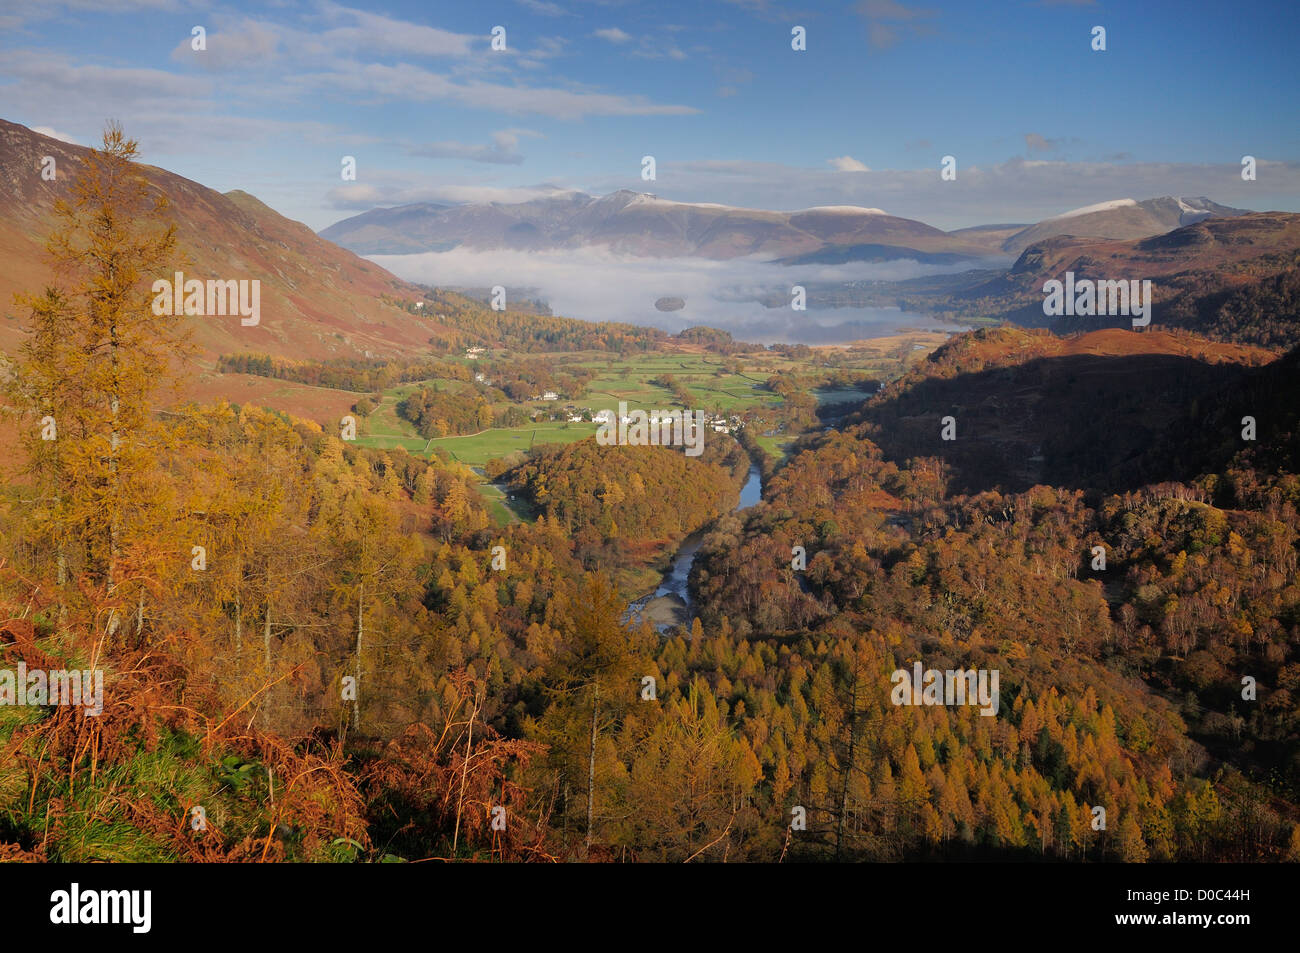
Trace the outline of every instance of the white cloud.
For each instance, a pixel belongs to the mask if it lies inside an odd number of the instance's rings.
[[[59,132],[52,128],[47,126],[31,126],[32,131],[70,144],[77,145],[81,144],[74,138],[67,134]]]
[[[827,160],[828,164],[838,172],[867,172],[871,171],[868,166],[856,159],[846,155]]]
[[[616,44],[625,43],[632,39],[631,35],[616,27],[612,27],[595,30],[593,34],[595,36]]]
[[[82,13],[113,14],[149,12],[153,13],[178,11],[182,8],[178,0],[45,0],[39,3],[16,0],[6,0],[0,7],[13,9],[5,9],[5,16],[0,17],[0,27],[17,28],[23,21],[35,21],[61,15],[73,15]]]
[[[183,63],[194,63],[206,69],[232,69],[255,63],[265,67],[274,61],[303,64],[350,58],[361,52],[382,55],[401,55],[463,59],[486,44],[486,38],[462,34],[330,4],[325,7],[328,20],[340,25],[317,31],[306,31],[281,23],[247,17],[236,18],[223,14],[215,14],[206,34],[206,50],[194,51],[187,35],[171,51],[171,60]]]
[[[267,65],[279,57],[282,40],[286,38],[285,30],[273,25],[246,18],[225,28],[215,28],[206,32],[203,50],[194,50],[191,45],[193,38],[188,35],[171,50],[170,59],[176,63],[196,65],[206,70],[218,71],[241,68],[253,64]]]
[[[434,186],[413,185],[406,181],[380,173],[370,176],[381,181],[381,185],[359,184],[336,187],[326,194],[328,205],[338,210],[363,211],[375,208],[428,202],[438,204],[492,203],[519,203],[568,191],[554,186],[506,187],[473,183],[446,183]]]
[[[1054,151],[1057,147],[1056,141],[1048,139],[1039,134],[1030,132],[1024,135],[1026,150],[1032,152],[1037,151],[1041,152]]]
[[[490,164],[517,165],[523,162],[524,156],[513,149],[503,149],[496,144],[482,145],[463,143],[452,141],[440,141],[417,147],[411,151],[413,155],[431,158],[451,158]]]
[[[914,22],[934,17],[937,12],[931,9],[910,8],[894,0],[860,0],[856,7],[857,13],[866,20],[868,27],[868,37],[871,47],[878,49],[886,49],[896,44],[903,32],[919,35],[928,35],[934,33],[933,28]]]
[[[330,12],[340,19],[352,18],[353,23],[326,31],[320,37],[322,42],[342,51],[360,48],[385,53],[406,53],[424,56],[468,56],[475,48],[486,49],[489,41],[486,34],[480,37],[452,32],[350,8],[330,6]]]
[[[549,2],[546,0],[517,0],[521,5],[535,13],[545,16],[557,17],[570,15],[567,10],[555,3]]]
[[[518,165],[524,161],[524,157],[518,150],[519,137],[523,136],[540,137],[540,133],[524,129],[508,129],[492,133],[492,144],[470,144],[451,141],[435,142],[410,149],[412,155],[436,158],[453,158],[489,164]]]
[[[208,81],[150,68],[129,67],[125,68],[77,64],[63,56],[35,50],[7,50],[2,68],[3,74],[18,80],[17,87],[6,87],[6,105],[16,102],[19,95],[30,94],[49,103],[66,98],[78,99],[90,95],[109,102],[131,101],[142,97],[163,100],[173,97],[207,97],[212,88]]]
[[[698,108],[682,105],[657,104],[640,95],[626,95],[568,90],[550,87],[529,87],[479,81],[460,82],[409,64],[342,63],[337,71],[295,77],[290,81],[298,84],[305,90],[323,90],[367,93],[397,100],[414,101],[449,100],[466,106],[510,114],[534,114],[563,119],[579,119],[590,116],[688,115],[698,113]]]
[[[209,77],[180,75],[150,68],[81,65],[58,54],[25,50],[10,50],[0,66],[0,76],[9,81],[4,87],[7,117],[21,122],[25,116],[39,117],[45,128],[103,129],[106,116],[121,120],[127,133],[140,141],[142,152],[154,162],[159,154],[209,153],[213,142],[249,143],[286,137],[335,145],[354,143],[367,137],[317,121],[283,120],[219,113],[212,97],[213,82]]]
[[[344,209],[367,209],[394,204],[411,204],[418,201],[428,201],[428,199],[419,199],[407,196],[395,202],[389,194],[374,185],[358,184],[336,187],[328,193],[327,197],[335,208]]]

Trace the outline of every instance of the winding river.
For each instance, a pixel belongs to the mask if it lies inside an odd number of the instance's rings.
[[[694,614],[688,584],[690,572],[704,536],[712,529],[712,524],[688,536],[677,551],[670,569],[663,575],[661,583],[654,592],[629,604],[624,620],[634,625],[645,618],[662,634],[678,625],[689,626]],[[762,488],[761,476],[757,466],[751,465],[746,481],[741,490],[736,512],[749,508],[761,500]]]

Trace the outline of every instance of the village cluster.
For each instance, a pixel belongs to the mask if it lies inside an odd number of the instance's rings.
[[[545,419],[575,423],[589,423],[627,426],[636,422],[633,416],[639,411],[625,411],[626,404],[620,404],[620,412],[616,414],[613,410],[597,410],[591,407],[582,407],[569,403],[554,411],[540,411],[533,414],[533,420]],[[694,418],[705,428],[718,433],[737,433],[744,425],[739,414],[714,413],[697,411]],[[667,415],[677,412],[652,410],[639,412],[648,415],[649,426],[658,429],[663,421],[673,419]],[[529,401],[558,402],[562,398],[556,391],[547,390],[542,393],[530,395]],[[485,347],[471,347],[466,349],[465,355],[468,360],[477,360],[487,352]],[[493,382],[484,372],[474,373],[474,381],[489,387]]]

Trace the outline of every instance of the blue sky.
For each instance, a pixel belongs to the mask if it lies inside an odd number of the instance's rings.
[[[672,199],[787,209],[835,203],[873,206],[943,227],[1027,221],[1112,198],[1199,194],[1242,208],[1300,210],[1300,126],[1294,49],[1300,33],[1296,0],[1242,3],[1176,2],[779,2],[764,0],[633,3],[552,0],[356,5],[328,2],[188,3],[183,0],[0,0],[0,116],[89,145],[112,116],[140,139],[145,159],[223,191],[240,187],[315,229],[370,207],[414,201],[518,200],[558,187],[597,193],[630,187]],[[937,169],[944,154],[958,159],[958,181],[941,182]],[[1249,153],[1259,161],[1258,181],[1242,182],[1239,161]],[[640,180],[641,156],[656,157],[657,181]],[[357,157],[357,181],[339,178],[343,155]],[[491,51],[490,30],[505,26],[507,51]],[[790,49],[794,25],[807,28],[807,51]],[[1107,51],[1091,50],[1091,29],[1105,26]],[[207,50],[191,50],[193,26],[206,29]]]

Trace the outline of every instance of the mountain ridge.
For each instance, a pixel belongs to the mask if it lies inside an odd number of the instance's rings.
[[[679,202],[625,189],[597,197],[574,191],[558,192],[525,202],[471,204],[429,211],[413,205],[371,210],[343,220],[322,230],[319,235],[361,254],[415,253],[453,248],[537,250],[605,246],[616,252],[648,257],[691,256],[722,260],[754,255],[776,260],[816,254],[828,249],[867,245],[901,249],[895,257],[905,257],[908,251],[976,258],[987,253],[983,247],[918,221],[896,216],[877,208],[852,206],[819,206],[788,212],[704,203]],[[401,217],[410,230],[394,235],[383,223]]]
[[[1127,198],[1111,200],[1070,210],[1042,220],[1007,237],[1001,246],[1003,251],[1019,254],[1029,246],[1050,237],[1065,235],[1090,238],[1123,240],[1145,238],[1164,233],[1214,217],[1237,217],[1249,211],[1221,205],[1203,196],[1187,200],[1177,196],[1163,196],[1140,201]]]
[[[1066,211],[1032,224],[988,224],[945,231],[874,207],[833,205],[783,211],[664,199],[652,193],[622,189],[600,196],[559,188],[547,195],[517,203],[489,202],[447,206],[428,202],[373,209],[342,220],[320,231],[320,235],[362,255],[409,254],[465,248],[476,250],[559,250],[594,246],[640,257],[696,257],[719,260],[756,256],[778,264],[835,263],[908,259],[935,264],[1019,254],[1029,245],[1057,235],[1109,239],[1146,238],[1212,217],[1231,217],[1247,213],[1202,197],[1163,196],[1146,200],[1116,199]]]
[[[261,321],[258,327],[243,327],[238,316],[187,318],[202,359],[213,360],[220,353],[260,352],[293,359],[327,359],[336,357],[401,356],[424,349],[437,326],[390,303],[395,299],[422,298],[423,290],[319,236],[307,226],[284,217],[247,192],[236,190],[224,194],[162,168],[139,162],[138,168],[153,189],[169,198],[168,219],[176,224],[183,271],[192,278],[261,280]],[[90,151],[0,118],[0,252],[7,265],[0,273],[0,299],[7,319],[0,321],[0,349],[11,350],[23,338],[23,315],[13,305],[13,294],[37,291],[54,280],[44,250],[45,238],[55,226],[54,202],[68,193],[70,181]],[[40,174],[44,156],[55,159],[55,181],[45,181]]]

